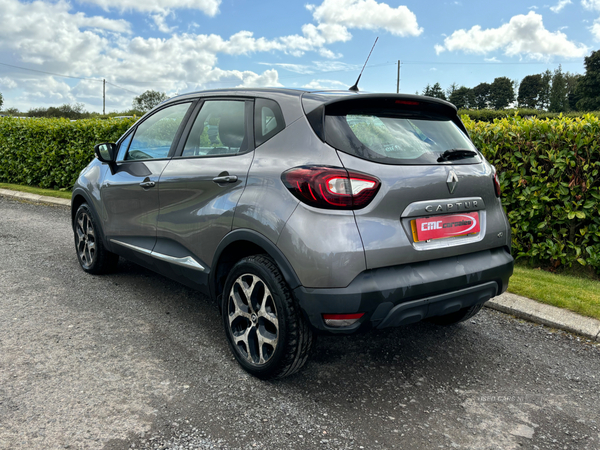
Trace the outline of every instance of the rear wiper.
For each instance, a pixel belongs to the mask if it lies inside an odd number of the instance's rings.
[[[467,149],[460,149],[450,149],[441,154],[437,161],[438,162],[450,161],[469,158],[477,156],[477,152]]]

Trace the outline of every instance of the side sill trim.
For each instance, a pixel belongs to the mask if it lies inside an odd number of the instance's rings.
[[[171,263],[177,265],[201,271],[205,271],[207,269],[205,267],[198,263],[195,259],[190,256],[182,257],[175,257],[156,252],[140,247],[113,239],[110,239],[111,242],[148,255],[157,259]]]

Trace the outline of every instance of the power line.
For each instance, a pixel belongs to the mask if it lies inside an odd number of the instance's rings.
[[[580,64],[580,62],[554,62],[550,63],[546,62],[503,62],[499,61],[487,62],[450,62],[428,61],[407,61],[403,60],[401,65],[481,65],[555,65],[559,64],[563,65],[576,64]],[[278,78],[281,80],[307,77],[308,76],[318,76],[322,74],[328,74],[357,71],[357,68],[347,68],[345,69],[341,69],[329,71],[318,71],[291,76],[286,76]],[[386,62],[384,63],[373,64],[365,66],[367,70],[378,67],[397,65],[397,62]]]
[[[328,74],[346,72],[355,72],[361,67],[357,66],[355,67],[351,67],[343,69],[334,70],[328,71],[318,71],[291,76],[281,77],[278,79],[288,79],[299,78],[309,76],[318,76],[322,74]],[[387,63],[381,63],[377,64],[367,65],[366,68],[367,69],[389,65],[394,63],[385,62]],[[288,69],[282,68],[286,71]]]
[[[44,71],[28,68],[2,63],[0,65],[18,69],[28,71],[40,73],[66,78],[92,81],[103,82],[103,79],[92,78],[71,76],[52,72]],[[112,83],[105,81],[112,86],[126,91],[135,95],[139,95],[139,94],[130,90]]]
[[[110,85],[126,91],[135,95],[141,95],[138,93],[134,92],[130,90],[114,84],[109,82],[110,81],[105,81],[107,82],[105,83]]]
[[[99,79],[91,78],[78,77],[60,74],[44,71],[33,69],[18,66],[2,63],[0,63],[0,65],[19,69],[34,72],[52,75],[67,78],[77,79],[84,80],[98,81],[100,82],[103,80]]]

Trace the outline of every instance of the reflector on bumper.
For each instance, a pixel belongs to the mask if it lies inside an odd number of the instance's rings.
[[[365,313],[354,313],[352,314],[323,314],[323,318],[326,325],[333,327],[342,327],[349,326],[357,322]]]

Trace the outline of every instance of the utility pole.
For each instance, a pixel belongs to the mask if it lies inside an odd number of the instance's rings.
[[[106,82],[104,78],[103,80],[103,115],[105,115],[105,86]]]
[[[401,92],[400,91],[400,85],[401,67],[401,62],[402,61],[398,60],[398,66],[397,83],[397,93]]]

